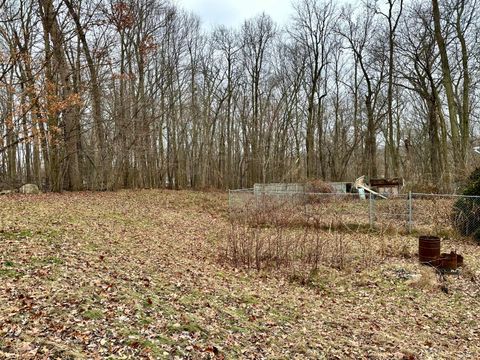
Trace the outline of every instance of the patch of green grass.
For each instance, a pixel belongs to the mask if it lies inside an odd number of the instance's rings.
[[[273,319],[277,322],[281,323],[285,323],[294,320],[294,315],[292,314],[290,309],[286,309],[286,311],[283,311],[281,312],[277,310],[273,310],[270,314],[272,318]]]
[[[176,342],[168,337],[161,335],[160,334],[157,338],[158,342],[163,345],[174,345]]]
[[[192,290],[190,294],[181,297],[180,299],[180,303],[183,305],[191,305],[197,303],[201,300],[201,296],[200,292],[196,291],[197,290]]]
[[[33,257],[31,258],[31,262],[32,264],[41,265],[52,264],[56,265],[60,265],[65,263],[64,260],[58,257],[54,256],[49,256],[47,257]]]
[[[157,344],[150,340],[142,338],[138,333],[133,333],[127,336],[131,337],[125,342],[131,347],[135,348],[148,349],[149,353],[155,357],[155,358],[159,358],[161,354],[161,350],[158,346]]]
[[[18,276],[19,274],[16,270],[12,269],[0,269],[0,277],[9,277],[13,278]]]
[[[240,298],[240,301],[245,304],[257,304],[259,303],[258,298],[257,296],[250,294],[242,294]]]
[[[217,271],[215,275],[220,278],[223,279],[227,277],[227,274],[223,271]]]
[[[49,229],[49,230],[42,232],[41,235],[49,240],[54,240],[60,237],[62,233],[60,230],[54,229]]]
[[[140,325],[148,325],[152,323],[153,323],[153,319],[151,317],[147,316],[141,316],[138,322],[139,322]]]
[[[157,349],[157,347],[152,341],[148,340],[140,340],[140,346],[144,348],[147,348],[153,350]]]
[[[164,307],[162,304],[161,311],[164,316],[173,316],[177,314],[177,311],[172,307],[167,304]]]
[[[147,340],[135,337],[136,336],[131,336],[134,338],[128,339],[127,343],[128,345],[133,347],[150,348],[157,347],[149,340]]]
[[[4,264],[4,266],[9,267],[13,267],[16,265],[11,261],[5,261]]]
[[[95,320],[102,319],[104,316],[103,312],[97,309],[91,309],[83,312],[83,317],[90,320]]]
[[[191,333],[195,333],[204,332],[204,330],[200,325],[193,321],[189,321],[189,322],[182,324],[178,324],[169,325],[168,328],[171,333],[179,332],[183,332],[183,331]]]
[[[248,332],[248,329],[247,329],[243,327],[241,327],[237,325],[233,325],[231,326],[230,326],[229,330],[231,330],[233,332],[239,333],[243,334]]]
[[[182,328],[183,331],[187,331],[191,333],[202,332],[204,332],[203,331],[202,327],[198,324],[194,322],[190,322],[188,323],[183,325]]]
[[[44,260],[46,263],[59,265],[64,264],[64,260],[60,258],[52,256],[53,257],[48,257]]]
[[[24,239],[33,236],[33,232],[31,230],[23,229],[25,230],[20,230],[2,231],[0,234],[0,238],[9,239],[7,240],[20,239]]]
[[[100,249],[99,245],[93,242],[88,242],[90,243],[86,244],[85,248],[90,251],[96,251]]]
[[[22,230],[17,233],[17,237],[21,238],[25,238],[33,236],[33,232],[30,230]]]
[[[149,308],[153,306],[153,304],[154,304],[152,299],[151,298],[147,298],[142,301],[142,306],[145,308]]]
[[[139,333],[134,329],[130,327],[126,327],[126,326],[123,322],[119,327],[119,332],[121,335],[123,337],[131,339],[135,339],[139,337],[140,337]]]
[[[217,310],[222,312],[220,313],[224,315],[221,317],[224,318],[226,322],[230,323],[231,324],[238,324],[239,322],[243,322],[247,320],[248,319],[248,315],[246,314],[244,310],[236,308],[230,308],[222,305],[218,307],[217,306]]]
[[[299,284],[307,287],[314,288],[321,290],[328,290],[328,282],[325,278],[318,276],[318,270],[314,270],[307,274],[297,273],[290,274],[289,278],[290,282]]]

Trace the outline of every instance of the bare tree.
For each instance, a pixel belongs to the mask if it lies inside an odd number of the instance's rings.
[[[308,101],[307,107],[306,132],[306,176],[311,178],[320,174],[317,167],[315,154],[318,154],[318,159],[320,164],[322,176],[325,177],[325,168],[323,162],[322,148],[323,148],[322,140],[323,136],[322,101],[326,95],[324,90],[324,86],[326,82],[325,75],[330,49],[330,38],[332,34],[333,26],[337,17],[335,8],[332,2],[319,2],[315,0],[304,0],[295,6],[294,26],[290,34],[295,41],[303,47],[303,55],[306,59],[306,94]],[[315,135],[318,131],[318,142],[315,147]]]

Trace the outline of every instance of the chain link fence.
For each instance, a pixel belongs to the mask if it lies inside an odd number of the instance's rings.
[[[309,225],[334,230],[341,227],[356,231],[363,230],[395,231],[401,233],[425,233],[442,236],[452,236],[456,235],[480,237],[480,196],[469,196],[447,195],[412,193],[389,196],[385,199],[369,193],[362,195],[355,193],[315,193],[296,191],[258,191],[253,189],[229,190],[229,206],[231,219],[257,226],[280,225],[298,226],[303,225]]]

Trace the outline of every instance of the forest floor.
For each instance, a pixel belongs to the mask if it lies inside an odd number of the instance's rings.
[[[365,269],[346,269],[322,268],[315,284],[307,286],[272,272],[236,269],[221,261],[221,245],[230,230],[226,194],[146,190],[109,193],[78,193],[4,196],[0,198],[0,358],[39,359],[154,358],[242,358],[411,359],[480,359],[480,247],[465,240],[458,246],[465,258],[465,268],[460,275],[451,275],[440,281],[433,269],[420,266],[415,256],[398,256],[399,252],[385,253]],[[417,245],[416,238],[403,236],[413,254]],[[383,236],[372,234],[370,238],[389,243]]]

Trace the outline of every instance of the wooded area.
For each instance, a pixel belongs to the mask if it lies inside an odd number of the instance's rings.
[[[257,182],[291,182],[312,177],[335,181],[351,180],[358,176],[403,176],[411,184],[434,191],[452,191],[478,161],[472,149],[479,134],[477,85],[480,61],[477,43],[480,27],[477,0],[372,1],[353,7],[326,0],[298,0],[293,7],[291,21],[282,28],[264,14],[248,20],[239,28],[204,29],[198,17],[162,0],[0,0],[0,188],[13,188],[25,183],[36,183],[46,190],[107,190],[123,188],[246,188]]]

